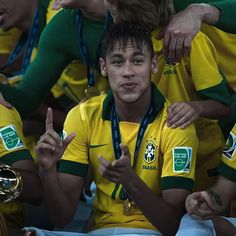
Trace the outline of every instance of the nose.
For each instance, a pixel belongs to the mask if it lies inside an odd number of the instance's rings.
[[[134,71],[131,63],[130,62],[126,62],[124,65],[123,77],[130,78],[134,76]]]

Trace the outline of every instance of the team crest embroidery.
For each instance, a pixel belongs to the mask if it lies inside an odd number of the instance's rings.
[[[191,169],[192,152],[192,148],[190,147],[175,147],[172,152],[173,160],[173,171],[176,172],[185,172],[189,173]]]
[[[151,163],[155,160],[156,146],[154,142],[150,140],[146,146],[145,151],[144,159],[146,163],[150,164]]]
[[[224,157],[230,160],[234,157],[236,149],[236,135],[235,135],[231,132],[228,137],[225,147],[224,151],[223,152],[223,157]]]
[[[16,131],[15,127],[13,125],[9,125],[9,126],[4,127],[0,129],[0,138],[1,138],[3,143],[6,150],[13,150],[24,146],[24,145],[21,140]]]

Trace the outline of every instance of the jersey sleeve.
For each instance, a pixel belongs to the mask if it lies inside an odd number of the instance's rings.
[[[226,32],[231,33],[236,33],[236,26],[233,19],[234,19],[235,12],[236,6],[236,2],[233,0],[220,1],[218,0],[212,1],[214,0],[207,0],[203,1],[199,0],[173,0],[174,6],[176,11],[178,12],[183,10],[189,5],[193,3],[207,3],[214,6],[220,10],[220,16],[218,20],[214,26]]]
[[[221,163],[218,169],[220,174],[234,182],[236,182],[236,125],[235,125],[229,135],[227,140],[225,148],[223,152],[222,159]]]
[[[161,139],[161,149],[163,157],[162,171],[161,178],[161,186],[162,190],[170,189],[174,188],[177,189],[185,189],[191,191],[194,183],[195,174],[196,154],[198,146],[198,142],[194,126],[192,125],[184,129],[176,128],[176,129],[165,127]]]
[[[73,109],[69,112],[64,125],[63,135],[64,137],[74,132],[76,136],[68,146],[60,162],[59,168],[59,172],[66,173],[83,177],[85,177],[87,174],[89,162],[88,155],[89,152],[88,147],[88,139],[87,135],[88,133],[88,129],[86,120],[86,116],[83,113],[82,105],[78,105]]]
[[[192,42],[190,55],[189,60],[190,70],[192,75],[192,79],[196,90],[198,94],[203,99],[213,99],[228,105],[231,103],[231,98],[226,81],[222,75],[218,67],[218,60],[216,51],[214,46],[210,40],[204,34],[199,32]]]
[[[18,114],[15,109],[8,110],[8,109],[0,105],[0,111],[1,115],[0,120],[0,162],[5,163],[3,164],[11,165],[17,161],[22,160],[33,160],[29,150],[28,149],[25,144],[25,142],[23,132],[22,123]]]

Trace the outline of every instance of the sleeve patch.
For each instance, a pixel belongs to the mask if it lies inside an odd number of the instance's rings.
[[[173,172],[182,172],[190,173],[191,169],[192,153],[192,147],[176,147],[172,150],[173,164]]]
[[[24,145],[17,133],[16,130],[15,126],[11,125],[7,126],[6,126],[0,129],[0,137],[2,140],[4,146],[6,150],[13,150],[19,148],[24,147]]]
[[[236,149],[235,146],[236,148],[236,135],[235,135],[231,132],[228,137],[223,153],[223,157],[224,157],[230,160],[234,157]]]

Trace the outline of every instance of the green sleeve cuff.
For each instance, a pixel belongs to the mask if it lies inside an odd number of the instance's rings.
[[[221,175],[230,180],[234,182],[236,182],[236,170],[226,164],[222,162],[221,162],[219,167],[218,170],[220,174]]]
[[[162,190],[173,189],[185,189],[189,191],[193,191],[192,190],[194,183],[193,179],[182,177],[177,177],[170,176],[172,177],[163,177],[161,180],[161,188]]]
[[[211,99],[218,101],[226,105],[227,106],[231,104],[232,100],[229,92],[227,83],[225,79],[223,79],[221,83],[217,85],[213,86],[209,88],[198,91],[197,91],[199,96],[204,100]]]
[[[216,24],[214,25],[218,28],[226,32],[235,34],[236,32],[236,25],[233,19],[234,19],[235,12],[236,6],[236,2],[232,0],[227,0],[229,1],[224,1],[212,2],[208,3],[214,6],[220,10],[220,16]]]
[[[5,164],[10,166],[14,163],[21,160],[33,160],[31,155],[29,151],[25,149],[23,150],[19,150],[9,153],[5,155],[0,158],[0,162],[4,163]]]
[[[74,175],[82,177],[86,177],[88,172],[88,169],[89,165],[66,160],[61,160],[59,164],[58,172],[63,173]]]

